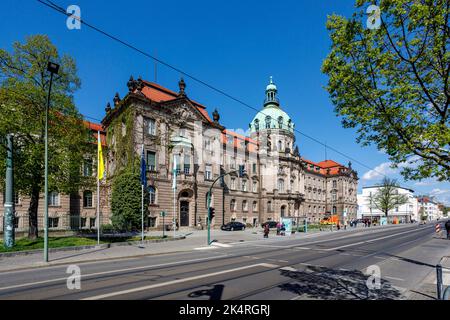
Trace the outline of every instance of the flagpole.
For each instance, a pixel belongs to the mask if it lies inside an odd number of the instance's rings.
[[[100,243],[100,177],[98,173],[97,174],[97,222],[97,240],[98,246]],[[99,172],[100,168],[100,161],[103,160],[99,157],[103,155],[99,153],[99,148],[98,150],[98,155],[97,172]],[[98,129],[98,149],[101,145],[101,143],[100,132]]]
[[[143,247],[144,241],[144,183],[145,185],[144,179],[142,179],[141,184],[141,241]],[[140,174],[144,176],[141,178],[147,178],[143,175],[146,175],[145,161],[144,154],[144,143],[142,146],[142,156],[141,171],[144,171]]]
[[[142,198],[141,196],[142,203],[141,220],[142,236],[141,235],[142,242],[142,246],[144,242],[144,186],[143,184],[141,185],[142,189]]]
[[[174,156],[173,175],[173,216],[173,237],[175,240],[176,234],[176,159],[175,154],[174,152]]]

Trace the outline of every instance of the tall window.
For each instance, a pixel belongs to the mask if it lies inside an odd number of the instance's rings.
[[[257,201],[253,201],[252,210],[253,212],[257,212],[258,210],[258,206]]]
[[[156,204],[156,188],[154,186],[151,186],[148,188],[149,192],[149,203],[153,205],[154,204]]]
[[[253,181],[252,184],[252,192],[257,192],[257,181]]]
[[[333,188],[337,188],[337,181],[335,180],[333,180],[332,185]]]
[[[258,164],[254,163],[253,162],[252,167],[253,174],[256,174],[257,172],[257,165]]]
[[[247,180],[242,180],[241,190],[245,192],[247,191]]]
[[[244,200],[242,203],[242,211],[248,211],[248,204],[247,200]]]
[[[212,165],[205,165],[205,180],[212,180]]]
[[[278,191],[280,192],[284,192],[284,181],[283,179],[279,179],[278,182]]]
[[[259,120],[257,119],[256,118],[254,122],[255,130],[255,131],[259,131]]]
[[[337,207],[335,206],[334,205],[332,211],[333,209],[333,214],[336,214],[337,212]]]
[[[94,228],[96,225],[96,218],[90,218],[90,228]]]
[[[278,151],[282,151],[282,142],[280,139],[278,142]]]
[[[235,190],[236,188],[236,180],[235,178],[231,178],[231,181],[230,186],[231,190]]]
[[[88,177],[92,176],[93,172],[93,160],[91,159],[85,159],[83,165],[83,175],[84,177]]]
[[[207,138],[205,138],[205,150],[208,151],[212,151],[212,146],[211,139]]]
[[[272,212],[272,203],[273,202],[269,201],[267,203],[267,208],[268,212]]]
[[[281,115],[278,119],[278,124],[280,129],[282,129],[283,125],[283,118]]]
[[[147,133],[150,135],[155,136],[156,134],[156,123],[154,119],[147,118],[149,119],[145,120],[147,121]]]
[[[59,193],[55,191],[53,191],[49,193],[48,201],[48,205],[51,206],[59,206],[60,201],[59,200]]]
[[[189,155],[185,155],[184,158],[184,172],[186,175],[190,174],[190,157]]]
[[[156,153],[152,151],[147,151],[147,161],[148,171],[156,171]]]
[[[181,162],[180,164],[181,158],[179,154],[177,154],[175,155],[176,167],[176,172],[178,176],[181,172]]]
[[[230,210],[234,212],[235,210],[236,212],[236,200],[234,199],[233,198],[230,202]]]
[[[271,119],[271,117],[270,116],[266,116],[265,121],[265,125],[266,129],[270,129]]]
[[[93,206],[93,196],[92,192],[87,190],[83,192],[83,207],[88,208],[94,207]]]

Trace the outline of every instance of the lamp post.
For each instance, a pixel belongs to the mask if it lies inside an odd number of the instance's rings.
[[[44,201],[44,262],[48,262],[48,116],[50,105],[50,100],[52,84],[54,74],[58,74],[59,66],[58,64],[52,62],[48,62],[47,69],[50,73],[50,78],[48,95],[46,108],[45,113],[45,172]]]

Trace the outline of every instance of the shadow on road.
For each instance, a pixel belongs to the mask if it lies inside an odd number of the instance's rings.
[[[323,267],[310,266],[303,271],[291,271],[281,270],[281,275],[292,278],[293,282],[283,284],[279,286],[282,290],[289,291],[302,297],[299,298],[308,299],[333,300],[389,300],[400,299],[402,295],[398,290],[391,286],[387,280],[380,279],[380,285],[379,289],[369,289],[367,285],[368,276],[357,270],[351,271],[336,270]]]
[[[212,289],[207,290],[209,289],[200,290],[189,293],[188,297],[193,298],[197,298],[205,296],[210,298],[208,299],[211,300],[221,300],[224,288],[224,285],[218,284],[220,285],[214,285]]]

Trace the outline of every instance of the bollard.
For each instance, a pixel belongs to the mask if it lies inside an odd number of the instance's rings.
[[[437,288],[437,294],[438,300],[442,300],[443,298],[442,293],[443,289],[442,276],[442,267],[439,263],[437,266],[436,264],[436,270]]]

